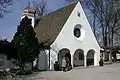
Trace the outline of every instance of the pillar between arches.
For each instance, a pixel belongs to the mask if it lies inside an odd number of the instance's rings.
[[[73,55],[71,55],[71,63],[72,69],[74,67],[73,64]]]
[[[87,67],[87,59],[85,54],[84,57],[84,67]]]

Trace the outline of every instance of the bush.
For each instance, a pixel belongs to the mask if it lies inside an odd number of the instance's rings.
[[[103,66],[103,61],[104,60],[100,59],[99,64],[101,66]]]
[[[60,66],[57,60],[54,65],[54,70],[56,71],[60,71]]]

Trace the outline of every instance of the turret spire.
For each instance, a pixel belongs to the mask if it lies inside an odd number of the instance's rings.
[[[28,3],[25,9],[30,9],[30,1],[28,1]]]

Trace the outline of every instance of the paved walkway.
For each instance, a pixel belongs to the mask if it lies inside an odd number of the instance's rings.
[[[77,68],[67,72],[63,72],[61,71],[57,72],[53,71],[49,72],[48,71],[44,72],[39,72],[29,76],[26,77],[22,80],[120,80],[120,63],[118,63],[116,64],[108,65],[101,67],[84,68]]]

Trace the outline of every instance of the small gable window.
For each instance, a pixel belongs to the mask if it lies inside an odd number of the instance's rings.
[[[81,36],[81,32],[79,28],[75,28],[74,31],[74,36],[78,38]]]
[[[77,12],[77,16],[80,17],[80,12]]]

